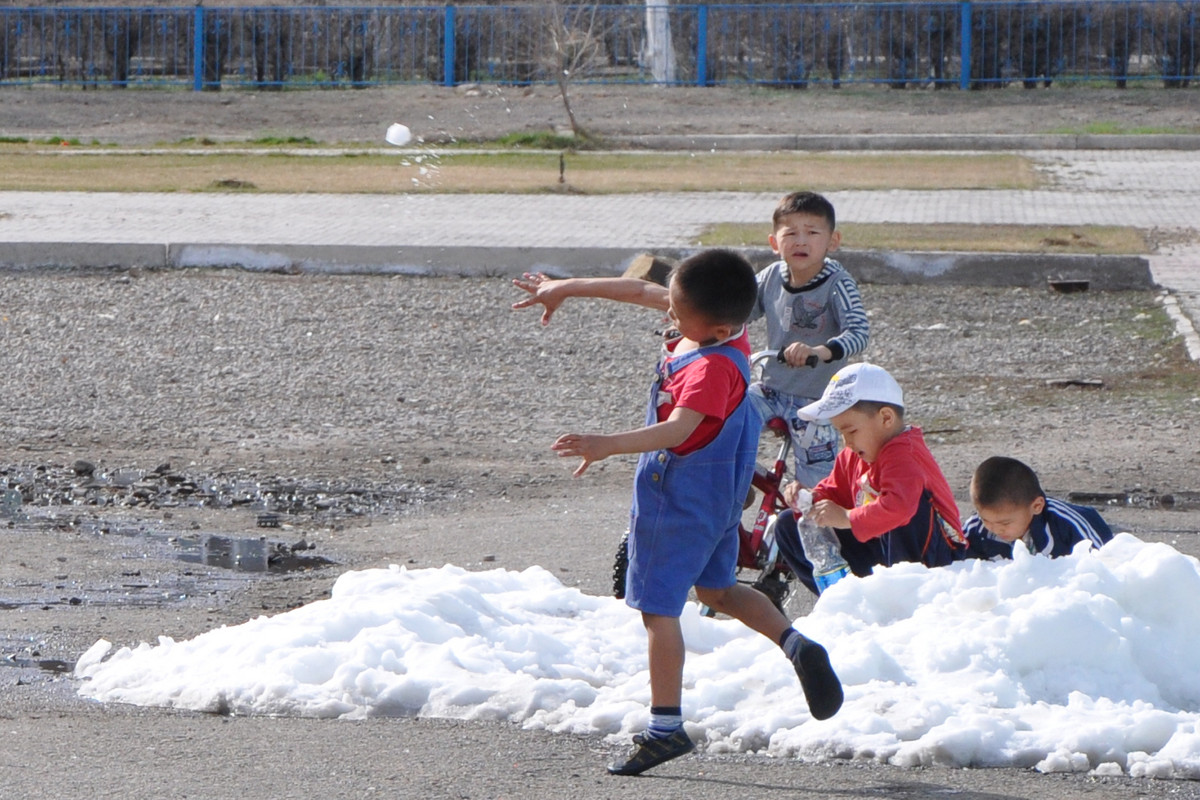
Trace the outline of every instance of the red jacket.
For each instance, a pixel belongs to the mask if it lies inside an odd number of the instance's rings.
[[[952,546],[960,547],[964,542],[959,512],[951,489],[923,438],[920,428],[910,427],[885,443],[874,463],[867,464],[855,453],[845,448],[837,455],[832,473],[818,484],[813,493],[813,501],[828,499],[849,511],[852,533],[857,540],[865,542],[907,525],[916,513],[922,496],[929,491],[934,508],[943,521],[953,528],[953,533],[946,531],[946,536],[958,538]]]

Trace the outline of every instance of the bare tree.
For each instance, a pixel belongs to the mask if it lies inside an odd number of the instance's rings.
[[[546,8],[545,25],[549,46],[546,55],[548,69],[552,73],[560,94],[572,133],[584,142],[594,141],[595,137],[585,130],[576,116],[572,102],[571,89],[573,81],[585,75],[598,63],[604,61],[604,22],[601,18],[598,5],[569,5],[562,0],[555,0]]]

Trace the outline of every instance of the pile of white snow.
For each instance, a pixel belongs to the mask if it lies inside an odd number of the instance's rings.
[[[868,759],[900,765],[1007,766],[1141,777],[1200,778],[1200,563],[1166,545],[1146,543],[1124,533],[1103,548],[1053,560],[1018,552],[1013,562],[968,562],[933,570],[909,563],[834,585],[796,627],[827,646],[847,693],[842,712],[823,723],[810,718],[792,668],[775,645],[733,621],[705,619],[690,605],[682,616],[688,649],[683,706],[690,733],[711,752],[757,751],[805,760]],[[342,574],[328,600],[178,642],[165,638],[129,650],[100,640],[77,661],[82,694],[95,700],[235,713],[357,718],[383,714],[513,721],[530,728],[625,737],[646,725],[648,698],[645,635],[638,614],[616,600],[564,587],[546,570],[473,572],[448,566],[434,570],[379,569]]]

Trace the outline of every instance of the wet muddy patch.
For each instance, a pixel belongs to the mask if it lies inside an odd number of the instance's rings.
[[[159,607],[211,603],[219,597],[242,588],[251,580],[311,572],[335,565],[335,561],[315,552],[316,546],[303,539],[289,541],[263,536],[238,537],[226,534],[169,531],[159,524],[114,522],[99,518],[30,511],[34,512],[8,522],[12,535],[46,538],[45,548],[54,548],[50,533],[70,533],[91,543],[93,556],[107,562],[106,568],[80,568],[64,557],[57,557],[55,574],[33,574],[27,579],[7,580],[0,584],[0,610],[87,606]],[[23,561],[14,566],[27,567]]]
[[[1096,507],[1097,509],[1112,508],[1157,509],[1183,512],[1200,510],[1200,492],[1192,491],[1158,492],[1136,489],[1127,491],[1105,492],[1091,492],[1077,491],[1068,493],[1067,498],[1069,502]]]
[[[363,482],[318,480],[271,475],[209,473],[178,470],[166,462],[149,471],[133,466],[107,467],[84,459],[70,464],[0,465],[0,517],[15,519],[32,508],[101,507],[161,510],[180,508],[246,509],[259,512],[262,527],[276,527],[281,519],[302,518],[323,520],[403,513],[412,508],[451,495],[448,488],[405,482],[380,485]]]
[[[337,566],[336,559],[317,551],[318,532],[358,524],[361,519],[404,516],[435,498],[453,496],[452,489],[397,481],[373,483],[175,469],[167,462],[150,471],[130,466],[110,467],[83,460],[68,464],[0,464],[0,539],[8,557],[0,566],[0,610],[18,614],[73,608],[221,608],[236,599],[266,611],[295,607],[324,589],[324,571]],[[32,656],[24,655],[20,664],[28,667]]]

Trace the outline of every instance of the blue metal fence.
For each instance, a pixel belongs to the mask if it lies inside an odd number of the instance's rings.
[[[1153,81],[1167,87],[1188,87],[1200,60],[1200,0],[1095,0],[1091,2],[889,2],[669,5],[659,5],[388,6],[376,7],[0,8],[0,85],[55,84],[126,86],[184,86],[199,90],[246,86],[260,88],[466,82],[545,83],[556,81],[712,85],[751,84],[792,86],[876,83],[899,87],[918,84],[978,89],[1018,82],[1031,86],[1058,81],[1093,81],[1123,87],[1130,81]]]

